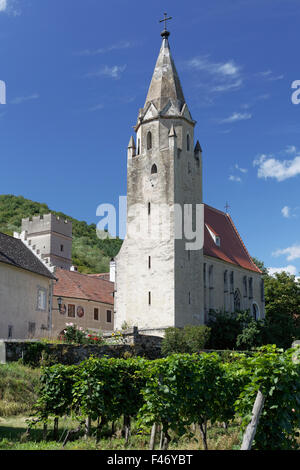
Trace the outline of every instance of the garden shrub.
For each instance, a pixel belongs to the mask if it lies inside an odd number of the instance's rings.
[[[138,425],[145,426],[160,424],[163,430],[164,440],[163,449],[167,448],[170,441],[170,429],[178,436],[182,436],[191,424],[198,423],[201,430],[204,448],[208,448],[207,437],[207,423],[230,422],[237,416],[241,417],[241,428],[243,432],[250,421],[252,409],[258,390],[265,396],[265,402],[253,446],[257,449],[294,449],[298,447],[296,438],[300,424],[300,363],[294,360],[295,349],[284,351],[272,346],[267,346],[259,349],[250,355],[245,353],[230,353],[226,360],[216,353],[186,354],[174,354],[165,358],[151,361],[140,358],[121,359],[97,358],[91,357],[77,366],[67,366],[57,365],[43,369],[38,404],[39,415],[44,421],[50,416],[56,417],[71,413],[79,420],[86,418],[101,421],[101,426],[109,421],[117,421],[120,417],[125,416],[128,430],[131,417],[137,417]]]
[[[279,349],[274,345],[269,345],[261,348],[251,357],[242,356],[240,364],[248,379],[240,395],[235,404],[236,413],[242,417],[242,429],[244,430],[250,421],[253,405],[259,389],[265,398],[264,407],[259,421],[253,446],[254,449],[263,450],[282,450],[299,448],[296,438],[299,434],[300,422],[300,363],[292,361],[296,349],[290,349],[286,351]]]
[[[170,328],[166,329],[164,337],[162,341],[162,354],[165,356],[172,354],[179,353],[194,353],[199,351],[205,348],[209,340],[210,334],[210,330],[207,326],[201,325],[197,326],[187,325],[183,329],[177,328]]]

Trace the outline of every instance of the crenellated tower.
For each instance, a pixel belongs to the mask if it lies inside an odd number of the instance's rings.
[[[194,146],[194,130],[196,122],[192,119],[170,51],[169,40],[170,33],[166,29],[161,33],[162,43],[144,107],[139,110],[138,119],[135,127],[136,137],[131,137],[128,147],[127,182],[127,235],[116,260],[115,326],[118,330],[124,323],[141,328],[164,328],[172,326],[183,326],[187,324],[202,324],[204,320],[203,296],[201,292],[203,265],[203,249],[187,250],[185,237],[180,236],[181,223],[184,219],[184,212],[189,204],[194,215],[196,205],[202,204],[202,150],[198,141]]]

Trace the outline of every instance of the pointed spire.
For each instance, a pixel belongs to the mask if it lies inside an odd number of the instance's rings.
[[[172,100],[178,107],[180,112],[185,102],[184,96],[178,75],[174,62],[171,55],[170,50],[167,31],[162,33],[163,39],[162,44],[156,64],[151,83],[149,89],[144,108],[151,101],[154,103],[159,112],[165,107],[169,100]]]
[[[133,136],[131,136],[128,146],[128,149],[136,149],[135,142]]]
[[[199,153],[200,151],[202,154],[202,149],[200,144],[199,141],[198,139],[194,150],[195,154]]]
[[[169,137],[177,137],[175,129],[173,123],[169,132]]]
[[[131,136],[128,147],[127,156],[128,154],[128,159],[131,159],[136,156],[136,149],[135,142],[133,136]]]

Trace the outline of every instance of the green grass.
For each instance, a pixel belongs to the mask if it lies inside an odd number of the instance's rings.
[[[52,436],[53,430],[53,422],[49,422],[47,441],[43,440],[43,433],[42,424],[38,424],[35,428],[31,430],[29,436],[26,432],[28,427],[25,416],[17,416],[19,417],[0,418],[0,450],[63,450],[63,441],[66,434],[66,430],[77,427],[77,423],[73,422],[70,418],[60,419],[59,424],[59,441],[54,441]],[[95,428],[92,429],[92,436],[86,439],[82,435],[72,442],[68,442],[64,449],[71,450],[148,450],[150,435],[150,428],[138,434],[134,422],[131,440],[126,446],[125,439],[121,437],[121,422],[113,437],[110,434],[110,427],[106,426],[103,431],[103,435],[99,443],[97,444],[94,436]],[[228,450],[239,446],[239,429],[237,423],[225,430],[220,425],[211,427],[208,432],[208,441],[209,449]],[[199,450],[203,449],[199,432],[196,430],[195,437],[191,438],[190,435],[186,435],[178,440],[174,439],[169,446],[170,450]],[[156,449],[159,450],[159,442],[156,442]]]
[[[18,363],[10,363],[6,364],[0,364],[0,417],[4,417],[15,416],[21,414],[32,413],[32,410],[37,398],[37,387],[39,382],[40,370],[30,368]]]

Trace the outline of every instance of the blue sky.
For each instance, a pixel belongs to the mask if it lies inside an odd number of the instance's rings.
[[[119,195],[126,195],[126,163],[127,147],[139,110],[143,105],[161,43],[159,20],[166,10],[173,18],[169,25],[171,49],[192,116],[197,122],[196,133],[204,152],[204,201],[222,210],[228,200],[231,215],[251,255],[263,260],[269,268],[287,268],[297,275],[300,270],[300,106],[292,103],[292,82],[300,79],[298,46],[299,42],[300,0],[208,0],[184,2],[175,0],[144,2],[133,0],[84,0],[0,0],[0,79],[7,85],[7,104],[0,106],[0,154],[1,158],[0,193],[20,195],[33,200],[46,203],[54,210],[62,211],[78,219],[97,223],[96,208],[101,203],[117,204]]]

